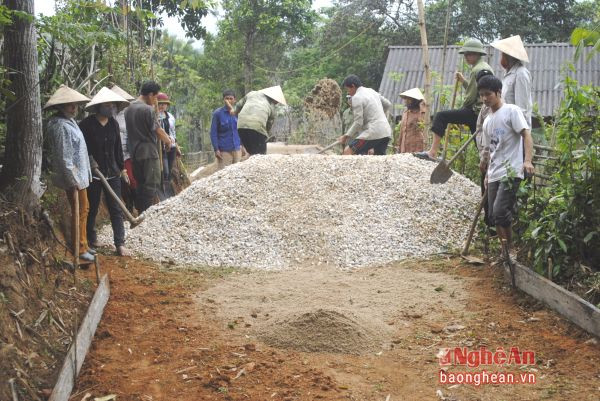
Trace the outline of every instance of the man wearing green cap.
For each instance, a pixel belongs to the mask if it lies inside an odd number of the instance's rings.
[[[459,53],[464,55],[465,62],[473,67],[468,81],[460,72],[456,72],[456,79],[461,82],[465,90],[465,97],[462,107],[458,109],[441,111],[435,114],[431,130],[434,134],[432,145],[429,151],[415,153],[415,156],[426,159],[432,160],[436,160],[441,141],[445,133],[448,124],[461,124],[468,125],[472,134],[475,133],[478,114],[481,108],[481,102],[478,95],[476,77],[479,71],[484,70],[493,71],[489,65],[481,57],[486,54],[483,44],[477,39],[471,38],[466,41],[460,50]]]

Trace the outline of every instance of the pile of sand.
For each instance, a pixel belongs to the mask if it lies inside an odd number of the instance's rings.
[[[258,338],[268,345],[279,348],[287,348],[305,352],[325,352],[355,354],[361,354],[380,351],[384,344],[386,336],[382,333],[390,330],[382,324],[379,328],[373,327],[373,322],[367,322],[355,316],[348,316],[348,313],[332,310],[319,309],[312,311],[292,315],[274,323],[274,325],[266,328],[258,334]]]

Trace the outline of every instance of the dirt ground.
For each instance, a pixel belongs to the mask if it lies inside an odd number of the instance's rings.
[[[378,268],[351,272],[303,270],[271,273],[233,270],[175,270],[141,261],[106,256],[103,263],[111,278],[111,297],[71,399],[80,401],[88,392],[95,397],[116,394],[119,400],[517,400],[596,400],[600,398],[600,349],[596,340],[528,297],[510,292],[498,268],[468,266],[458,259],[439,259],[428,261],[408,261]],[[440,348],[466,347],[477,349],[484,345],[489,349],[517,347],[535,351],[535,366],[518,367],[511,365],[497,369],[515,373],[528,372],[536,375],[536,385],[441,385],[437,377],[440,367],[436,355]],[[469,370],[454,365],[447,371]],[[336,348],[331,345],[344,344],[349,348]],[[328,334],[324,341],[318,333]]]

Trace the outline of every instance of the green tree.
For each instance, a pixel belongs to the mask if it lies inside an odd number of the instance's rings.
[[[33,18],[34,7],[33,0],[6,0],[4,4],[12,13],[12,22],[6,25],[4,31],[4,66],[8,72],[10,84],[9,89],[14,95],[14,100],[5,107],[6,123],[5,153],[0,178],[0,188],[7,198],[31,211],[38,207],[43,190],[40,179],[42,160],[42,132],[37,50],[37,36]]]
[[[268,0],[224,0],[222,4],[224,11],[224,18],[219,24],[219,28],[226,40],[237,42],[235,55],[242,60],[243,70],[244,88],[246,92],[253,90],[255,70],[258,66],[264,70],[277,70],[284,59],[287,47],[309,34],[316,17],[315,12],[311,10],[312,0],[288,0],[284,1]]]

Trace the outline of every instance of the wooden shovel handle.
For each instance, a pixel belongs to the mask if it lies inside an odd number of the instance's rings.
[[[444,148],[442,156],[442,160],[446,160],[448,146],[449,140],[449,124],[446,128],[445,137]],[[451,103],[451,109],[454,109],[456,101],[458,89],[459,87],[460,81],[456,77],[454,87],[452,100]]]
[[[472,222],[470,229],[462,251],[461,255],[465,256],[468,255],[470,244],[474,234],[474,232],[482,210],[487,199],[487,195],[488,191],[487,187],[486,187],[483,195],[479,204],[475,217]]]

